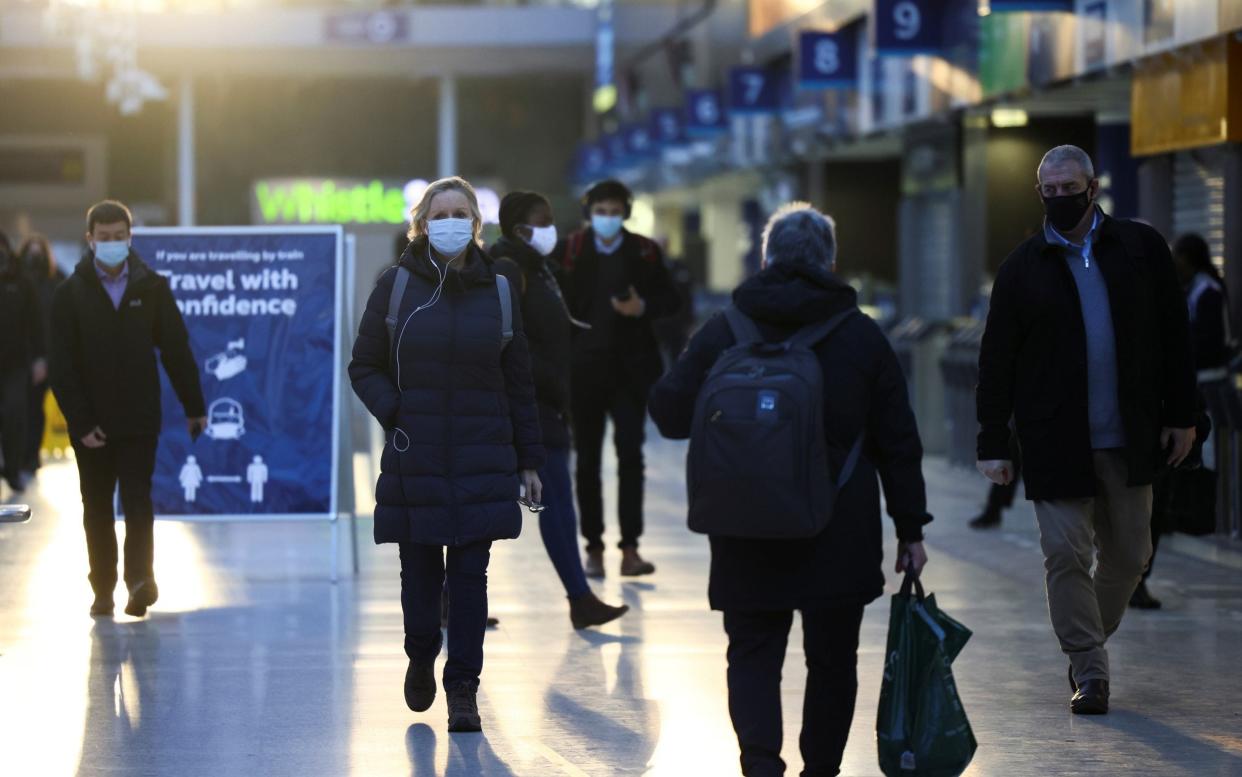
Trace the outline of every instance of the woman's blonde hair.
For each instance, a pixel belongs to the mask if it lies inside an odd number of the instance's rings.
[[[473,236],[475,244],[479,243],[482,230],[482,216],[476,193],[471,184],[462,178],[455,176],[438,180],[428,185],[418,203],[412,207],[409,214],[410,226],[407,235],[411,241],[428,233],[427,223],[432,202],[437,195],[450,191],[462,192],[468,202],[473,223]]]

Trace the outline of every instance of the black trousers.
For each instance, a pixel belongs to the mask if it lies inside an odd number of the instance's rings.
[[[401,598],[405,636],[405,652],[411,660],[435,661],[443,644],[441,619],[442,593],[448,591],[448,654],[443,673],[443,685],[446,690],[465,684],[477,690],[483,665],[483,647],[487,616],[487,570],[490,559],[491,541],[481,541],[467,545],[447,547],[407,542],[399,542],[401,569]]]
[[[727,678],[730,716],[740,745],[742,773],[748,777],[769,777],[785,774],[785,764],[779,755],[783,738],[780,686],[782,670],[793,612],[787,611],[724,611],[724,627],[729,639]],[[857,690],[857,653],[863,610],[862,604],[801,610],[807,671],[800,745],[804,766],[801,777],[829,777],[838,774],[854,713]]]
[[[645,440],[646,406],[647,391],[640,387],[626,385],[576,371],[573,386],[572,412],[577,456],[576,483],[580,517],[580,529],[590,551],[604,549],[604,512],[601,474],[603,447],[607,419],[611,417],[614,427],[614,444],[618,460],[618,511],[621,536],[618,548],[636,548],[643,531],[644,465],[643,447]]]
[[[41,464],[40,456],[41,446],[46,424],[46,417],[44,406],[46,395],[49,389],[47,382],[30,387],[28,394],[28,420],[23,468],[29,471],[35,471],[39,469]]]
[[[151,499],[151,488],[158,438],[154,436],[129,437],[109,437],[104,447],[91,449],[74,440],[84,510],[84,524],[90,568],[90,583],[97,594],[111,595],[117,581],[118,551],[115,530],[114,494],[119,483],[120,501],[125,515],[124,580],[130,589],[138,583],[154,579],[153,507]]]
[[[0,452],[3,456],[4,462],[3,476],[11,483],[16,483],[25,464],[27,428],[28,392],[30,381],[30,373],[27,367],[0,370]]]

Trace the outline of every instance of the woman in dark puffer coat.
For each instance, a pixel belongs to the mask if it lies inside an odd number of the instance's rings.
[[[517,537],[521,527],[519,485],[524,486],[529,500],[539,502],[542,488],[536,471],[545,464],[527,347],[516,289],[509,289],[513,340],[504,344],[501,293],[491,259],[477,246],[482,221],[474,188],[458,177],[433,182],[411,212],[411,242],[398,262],[410,275],[398,309],[392,345],[385,321],[399,268],[382,274],[362,318],[349,370],[354,391],[384,428],[386,440],[376,492],[375,541],[400,545],[401,595],[408,666],[405,683],[405,701],[415,712],[428,710],[435,696],[434,662],[441,648],[441,592],[447,583],[449,599],[448,656],[442,679],[449,705],[449,731],[481,731],[476,695],[483,662],[483,640],[487,615],[486,575],[492,541]]]
[[[499,216],[502,236],[489,252],[497,261],[497,271],[506,275],[519,291],[531,356],[533,377],[548,464],[538,472],[544,487],[544,509],[539,516],[540,532],[547,552],[561,580],[569,600],[571,623],[575,629],[601,625],[622,616],[629,607],[613,607],[601,602],[589,588],[577,544],[577,519],[569,467],[571,438],[569,430],[571,329],[573,325],[552,265],[546,257],[558,243],[550,202],[535,192],[511,192],[502,199]]]

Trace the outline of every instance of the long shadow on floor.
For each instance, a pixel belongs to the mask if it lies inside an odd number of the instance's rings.
[[[437,773],[436,760],[437,738],[436,731],[424,723],[411,724],[406,733],[406,747],[411,765],[411,777],[517,777],[511,768],[496,755],[484,733],[448,734],[450,744],[447,767],[443,774]]]
[[[1242,757],[1236,750],[1216,745],[1206,740],[1206,736],[1193,736],[1138,712],[1114,709],[1108,715],[1093,718],[1088,721],[1114,730],[1161,752],[1168,761],[1193,768],[1198,774],[1242,774]],[[1223,715],[1202,725],[1200,729],[1210,729],[1214,721],[1221,738],[1226,739],[1236,748],[1236,716],[1230,719],[1232,711],[1222,711]]]

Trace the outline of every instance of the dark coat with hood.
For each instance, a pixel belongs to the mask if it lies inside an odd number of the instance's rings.
[[[550,449],[567,449],[572,445],[569,428],[570,394],[571,321],[556,274],[556,270],[550,261],[524,242],[502,236],[488,252],[496,261],[496,271],[506,275],[520,294],[523,320],[530,351],[532,377],[534,382],[544,446]]]
[[[28,370],[33,362],[45,356],[45,317],[36,286],[20,271],[16,258],[0,255],[0,373],[16,370]]]
[[[349,369],[353,390],[387,433],[376,492],[375,539],[376,543],[409,541],[446,547],[519,536],[521,525],[518,472],[540,468],[544,461],[527,343],[515,287],[509,290],[513,299],[513,340],[502,349],[502,316],[492,259],[472,243],[463,259],[448,269],[438,301],[415,314],[416,309],[431,301],[441,281],[440,270],[431,260],[426,236],[414,240],[398,260],[411,274],[399,311],[395,371],[385,322],[396,269],[381,275],[363,314]]]
[[[814,349],[824,369],[824,424],[834,472],[839,469],[854,440],[864,432],[863,455],[853,475],[839,495],[830,525],[814,539],[762,540],[713,537],[709,597],[713,610],[783,610],[869,602],[881,595],[884,583],[879,478],[900,540],[921,541],[923,525],[929,522],[921,464],[922,446],[907,395],[906,380],[888,340],[875,322],[860,313],[851,317]],[[825,320],[856,305],[856,292],[821,265],[792,262],[772,265],[741,285],[733,295],[734,304],[757,323],[767,341],[784,341],[802,327]],[[649,412],[666,438],[688,438],[696,400],[707,374],[719,355],[736,342],[724,316],[718,313],[697,332],[673,368],[654,386]]]
[[[978,454],[979,460],[1009,460],[1009,421],[1014,419],[1021,448],[1027,499],[1035,500],[1087,499],[1095,496],[1095,479],[1088,413],[1088,377],[1086,336],[1077,287],[1062,246],[1050,244],[1042,230],[1021,244],[1003,263],[996,277],[980,355],[977,406],[979,423]],[[1189,428],[1195,425],[1196,391],[1187,323],[1188,311],[1166,241],[1155,229],[1137,222],[1113,219],[1102,214],[1092,252],[1106,282],[1115,334],[1119,404],[1126,439],[1125,456],[1130,487],[1151,484],[1158,466],[1160,428]]]
[[[109,437],[157,436],[161,429],[161,391],[156,352],[188,417],[201,417],[207,415],[197,362],[191,350],[186,327],[166,279],[154,272],[132,250],[127,259],[129,278],[119,309],[115,308],[98,277],[93,254],[88,252],[68,279],[53,294],[49,363],[50,385],[68,423],[70,437],[75,443],[98,426]]]

